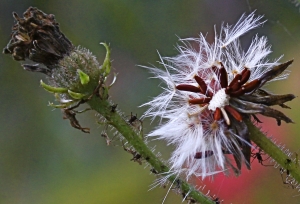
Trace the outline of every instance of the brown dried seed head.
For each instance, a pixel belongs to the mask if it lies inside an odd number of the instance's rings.
[[[59,62],[64,56],[69,55],[73,48],[72,44],[65,36],[60,30],[58,24],[55,20],[54,15],[50,14],[46,14],[34,7],[30,7],[25,11],[23,15],[25,17],[21,18],[15,13],[12,14],[17,22],[14,26],[13,25],[11,38],[7,46],[3,50],[3,54],[11,54],[14,59],[18,61],[28,59],[38,63],[42,63],[47,67],[51,69]]]

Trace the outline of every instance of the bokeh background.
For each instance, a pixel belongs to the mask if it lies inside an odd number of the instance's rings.
[[[282,62],[291,59],[295,59],[289,80],[274,83],[267,88],[277,93],[293,93],[298,96],[300,92],[300,60],[299,56],[300,44],[300,13],[295,1],[281,0],[225,0],[194,0],[184,1],[180,0],[148,1],[122,0],[74,0],[70,1],[58,0],[0,0],[0,47],[4,48],[8,41],[13,23],[12,12],[16,12],[21,16],[29,6],[37,7],[45,12],[54,14],[62,30],[75,45],[81,45],[88,48],[102,61],[105,53],[99,42],[107,42],[111,44],[114,71],[120,74],[111,94],[112,98],[129,118],[131,111],[140,117],[145,109],[137,107],[160,93],[159,81],[147,79],[152,75],[136,65],[158,65],[158,51],[164,56],[172,56],[178,54],[174,46],[178,43],[178,37],[197,37],[200,32],[206,33],[209,41],[213,41],[213,25],[219,29],[222,22],[234,24],[243,13],[249,13],[254,10],[268,20],[262,27],[253,31],[242,37],[243,44],[246,48],[254,34],[267,35],[273,51],[269,59],[274,59],[284,54]],[[77,203],[131,203],[161,203],[167,192],[167,188],[158,188],[148,191],[155,178],[146,167],[130,161],[131,155],[125,152],[118,144],[107,146],[105,140],[100,135],[102,127],[98,125],[92,112],[78,116],[82,126],[91,128],[91,134],[85,134],[71,127],[68,121],[62,119],[61,111],[47,107],[48,101],[53,101],[53,96],[44,91],[38,84],[43,75],[24,71],[18,62],[13,61],[10,56],[0,55],[0,203],[24,204]],[[226,203],[263,204],[300,203],[300,192],[283,183],[278,169],[262,166],[255,160],[250,171],[244,169],[240,178],[218,176],[212,181],[198,181],[199,186],[207,185],[203,193],[215,194]],[[288,104],[293,110],[284,110],[296,123],[277,126],[275,120],[263,118],[263,129],[292,151],[300,154],[300,110],[299,97]],[[168,194],[164,204],[181,203],[181,197],[172,192]],[[170,149],[165,148],[166,143],[160,142],[156,148],[167,158]],[[149,132],[156,124],[149,125],[149,120],[144,120],[144,132]]]

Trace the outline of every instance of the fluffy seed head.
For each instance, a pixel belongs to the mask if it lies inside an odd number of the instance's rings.
[[[243,15],[234,26],[222,26],[219,34],[215,31],[215,42],[210,45],[202,34],[197,38],[180,39],[183,45],[177,47],[179,54],[174,57],[161,57],[160,64],[164,66],[165,71],[155,68],[147,67],[155,76],[166,84],[161,94],[146,104],[150,108],[145,112],[144,117],[160,118],[161,125],[147,136],[156,137],[167,141],[169,145],[174,145],[175,149],[169,161],[171,167],[171,171],[180,174],[185,174],[187,178],[193,175],[204,177],[232,169],[235,174],[239,174],[243,163],[250,169],[251,143],[247,127],[243,120],[248,118],[252,115],[259,113],[274,118],[278,121],[292,122],[289,118],[280,112],[270,108],[271,105],[279,105],[294,98],[294,96],[283,95],[284,100],[267,101],[261,102],[260,97],[267,97],[275,99],[273,95],[260,88],[267,82],[286,78],[288,74],[285,70],[293,61],[281,64],[277,63],[278,59],[271,63],[266,57],[271,51],[267,43],[266,37],[254,37],[251,44],[247,50],[243,50],[240,44],[239,38],[248,31],[260,26],[263,22],[259,22],[263,16],[256,16],[252,13],[248,16]],[[197,49],[191,45],[198,45]]]

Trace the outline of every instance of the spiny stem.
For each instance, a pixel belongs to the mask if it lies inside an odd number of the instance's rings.
[[[141,138],[120,115],[116,111],[112,111],[112,107],[110,103],[106,100],[102,100],[98,97],[94,96],[87,102],[90,106],[93,109],[106,118],[108,124],[112,126],[118,130],[135,149],[159,174],[168,173],[169,171],[168,167],[153,153]],[[184,181],[180,179],[179,180],[175,174],[167,178],[172,183],[174,183],[180,187],[182,193],[188,194],[188,197],[193,199],[197,202],[204,204],[211,204],[216,203],[212,199],[203,194],[190,185]]]
[[[289,172],[294,179],[299,183],[300,183],[300,167],[298,163],[299,162],[292,162],[290,158],[277,146],[265,135],[261,132],[259,128],[258,128],[249,120],[247,120],[246,123],[248,127],[250,135],[250,139],[259,147],[272,158],[283,168],[289,170]]]

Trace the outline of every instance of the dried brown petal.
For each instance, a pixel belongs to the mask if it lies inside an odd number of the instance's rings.
[[[290,65],[293,63],[293,60],[289,60],[291,61],[288,61],[284,63],[278,65],[274,67],[270,70],[262,75],[259,79],[261,81],[259,86],[258,88],[262,87],[265,83],[273,79],[283,73],[288,67]]]
[[[292,94],[278,95],[272,94],[265,91],[262,91],[260,88],[258,92],[258,90],[251,95],[244,95],[239,97],[240,99],[245,100],[251,102],[263,104],[269,106],[278,105],[282,105],[286,102],[293,100],[296,96]]]
[[[281,112],[277,110],[271,108],[267,106],[262,104],[258,104],[233,98],[234,99],[230,100],[230,105],[232,106],[241,113],[250,114],[256,114],[258,113],[264,115],[268,117],[272,117],[279,121],[283,120],[284,121],[287,123],[293,123],[293,121],[288,117]]]
[[[238,135],[244,140],[240,140],[243,141],[242,144],[240,144],[245,161],[246,166],[249,170],[251,169],[250,164],[251,153],[251,149],[250,145],[246,144],[247,143],[251,143],[248,129],[247,125],[243,122],[241,122],[231,119],[232,123],[232,129],[233,127],[237,135]],[[248,116],[244,116],[242,117],[246,117]]]

